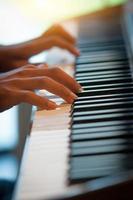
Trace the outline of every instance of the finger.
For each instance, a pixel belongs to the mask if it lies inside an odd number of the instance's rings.
[[[59,96],[69,103],[72,103],[77,97],[76,95],[63,85],[55,81],[48,77],[36,77],[34,78],[34,77],[32,78],[20,79],[16,81],[15,79],[16,83],[17,81],[17,86],[15,86],[23,89],[33,90],[38,89],[44,89],[58,96]]]
[[[52,36],[59,36],[71,43],[74,44],[75,44],[76,41],[74,37],[61,26],[60,25],[56,25],[54,26],[44,33],[43,36],[47,37]]]
[[[79,50],[75,47],[74,48],[74,44],[73,46],[70,42],[66,42],[68,41],[62,39],[58,37],[54,37],[53,40],[54,42],[53,43],[54,45],[63,49],[65,49],[72,53],[73,55],[77,56],[81,55],[80,54]]]
[[[54,102],[47,99],[48,98],[42,97],[40,96],[35,94],[34,92],[30,91],[21,91],[20,96],[21,102],[25,102],[36,106],[41,108],[42,109],[50,110],[58,108],[57,107],[57,106]]]
[[[25,77],[29,78],[27,77],[47,76],[62,84],[67,87],[75,93],[81,92],[82,89],[79,83],[70,76],[62,70],[61,69],[56,67],[54,68],[48,69],[48,65],[44,64],[40,64],[39,66],[29,65],[23,69],[23,73],[19,74],[24,77]]]
[[[73,78],[69,75],[59,68],[53,68],[49,70],[50,75],[49,76],[56,81],[62,84],[68,88],[75,93],[77,93],[81,92],[82,88],[80,84]]]
[[[82,90],[82,88],[80,84],[74,79],[62,70],[61,69],[56,67],[57,68],[47,69],[43,68],[43,65],[41,65],[41,69],[37,70],[35,70],[32,74],[32,76],[47,76],[62,84],[68,88],[75,93],[81,92]]]
[[[19,52],[19,57],[21,57],[21,59],[27,59],[32,56],[37,54],[45,50],[52,48],[54,46],[56,46],[67,50],[73,54],[73,55],[78,56],[80,55],[78,54],[80,54],[78,49],[74,47],[74,45],[70,44],[72,43],[66,41],[61,38],[57,37],[49,37],[44,39],[40,38],[34,41],[32,41],[28,43],[21,45],[19,47],[18,54]]]
[[[14,69],[28,64],[28,60],[26,59],[17,59],[13,61],[12,64],[12,65]]]

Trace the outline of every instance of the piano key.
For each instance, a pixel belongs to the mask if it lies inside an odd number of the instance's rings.
[[[85,58],[87,59],[82,58],[77,60],[76,63],[77,64],[82,64],[87,63],[85,64],[89,63],[87,64],[92,63],[98,63],[102,62],[100,63],[105,62],[106,62],[110,61],[108,62],[113,61],[125,61],[127,58],[128,57],[124,55],[122,56],[117,56],[113,55],[115,56],[100,57],[96,58],[97,57],[91,58]]]
[[[100,42],[88,42],[87,39],[85,43],[85,41],[81,43],[78,43],[77,46],[82,49],[83,48],[89,48],[87,49],[96,48],[104,47],[102,48],[106,47],[110,47],[110,46],[115,48],[116,47],[122,46],[123,48],[124,49],[125,49],[125,45],[123,41],[119,42],[117,40],[116,44],[114,41],[110,42],[104,42],[106,41]]]
[[[108,103],[120,103],[125,102],[129,101],[127,102],[131,102],[133,101],[133,97],[128,97],[124,98],[125,97],[121,98],[106,98],[104,101],[104,98],[95,99],[91,100],[90,99],[82,101],[78,100],[80,101],[75,101],[71,106],[71,112],[69,113],[73,114],[72,113],[76,114],[74,112],[74,108],[78,107],[79,106],[83,106],[81,107],[86,106],[90,106],[88,105],[92,106],[99,105],[101,103],[107,104]],[[85,111],[86,112],[88,112],[91,110],[87,111],[89,110],[84,110],[83,113],[82,112],[81,110],[80,112],[82,115]],[[76,112],[77,115],[78,111],[78,109]]]
[[[107,49],[109,50],[95,51],[97,52],[92,51],[92,52],[81,53],[79,57],[76,59],[79,59],[89,57],[105,57],[109,56],[109,57],[113,56],[117,57],[115,56],[120,56],[125,55],[126,57],[127,53],[125,49],[122,49],[118,51],[114,49],[110,50],[112,49]]]
[[[96,85],[103,84],[107,84],[111,83],[109,84],[116,82],[114,83],[118,83],[131,82],[132,78],[131,80],[131,76],[127,77],[121,77],[115,78],[117,77],[109,78],[98,79],[88,80],[82,80],[78,81],[82,86],[91,85],[98,84]]]
[[[127,77],[131,78],[131,73],[118,73],[120,74],[115,74],[109,75],[111,74],[107,75],[103,75],[89,76],[79,77],[77,78],[76,76],[76,80],[79,82],[82,81],[86,80],[85,81],[97,80],[101,79],[100,80],[107,78],[111,78],[109,79],[113,78],[117,78],[115,77],[119,78],[123,78],[121,77],[125,78],[123,77],[129,78]]]
[[[72,160],[71,165],[71,169],[80,170],[85,170],[95,168],[101,168],[111,166],[121,166],[126,167],[126,164],[128,168],[129,167],[132,165],[133,165],[133,154],[129,153],[128,155],[124,154],[123,154],[115,153],[117,154],[99,155],[89,156],[85,156],[73,157]]]
[[[126,144],[121,144],[117,145],[117,144],[112,145],[100,146],[89,147],[81,148],[72,148],[71,151],[71,156],[76,156],[95,155],[104,154],[119,153],[124,153],[133,152],[133,143],[130,144],[126,143],[128,144],[124,143]]]
[[[118,51],[120,52],[116,51],[97,51],[99,52],[94,53],[96,52],[82,53],[81,53],[80,57],[77,58],[77,60],[88,59],[93,59],[97,58],[95,59],[104,58],[106,57],[107,59],[107,57],[111,59],[109,60],[111,60],[118,57],[124,57],[122,56],[127,57],[127,55],[125,51]]]
[[[133,161],[132,163],[133,157],[133,156],[131,153],[127,155],[123,154],[111,154],[105,155],[91,156],[77,157],[73,157],[72,159],[70,171],[71,181],[75,181],[85,179],[90,179],[94,178],[98,176],[99,178],[102,174],[102,176],[105,176],[105,173],[102,173],[105,171],[109,173],[106,175],[111,175],[109,174],[119,172],[121,171],[131,169],[133,166]],[[114,170],[114,171],[112,170],[113,168]],[[102,171],[100,170],[103,169]]]
[[[78,180],[78,182],[84,180],[84,181],[86,180],[90,180],[103,177],[106,176],[108,176],[118,172],[118,173],[124,169],[122,167],[122,169],[118,166],[110,166],[106,168],[102,167],[104,168],[95,169],[95,168],[84,170],[78,170],[80,171],[74,170],[70,171],[71,182],[74,183],[75,181],[75,184]]]
[[[113,92],[113,90],[117,90],[117,89],[119,90],[121,88],[125,89],[126,88],[132,88],[133,84],[130,82],[125,83],[125,84],[121,82],[119,83],[112,84],[107,83],[107,84],[102,83],[104,84],[93,85],[87,86],[89,85],[82,86],[82,90],[83,89],[80,93],[77,94],[79,95],[77,99],[76,100],[76,101],[80,100],[78,101],[83,101],[85,97],[86,100],[87,98],[86,93],[90,92],[95,91],[95,92],[102,91],[102,90],[106,92],[107,91],[110,89]],[[101,99],[104,95],[105,97],[105,94],[103,92],[102,95],[98,95],[94,93],[96,95],[92,95],[91,98],[89,95],[88,98],[89,100],[89,96],[91,100],[92,99],[96,99],[96,97],[100,96]],[[85,95],[85,96],[83,95],[81,96],[81,92],[82,93],[86,94]],[[126,92],[122,94],[127,94]],[[114,94],[112,93],[111,93],[112,96]],[[116,94],[115,92],[114,96]],[[132,95],[131,93],[130,95]],[[81,98],[79,97],[83,97]],[[114,97],[115,99],[115,96]]]
[[[125,49],[124,41],[122,40],[117,41],[119,40],[117,40],[113,41],[115,40],[108,41],[110,40],[106,41],[105,40],[99,41],[89,41],[88,43],[88,40],[84,40],[84,42],[82,39],[82,42],[78,42],[77,44],[79,48],[86,47],[90,48],[93,47],[97,47],[101,46],[99,47],[104,46],[102,47],[106,46],[110,46],[109,45],[115,46],[124,45],[123,49],[124,47]]]
[[[119,138],[133,138],[133,133],[132,131],[128,133],[127,130],[122,130],[124,131],[120,130],[120,132],[118,129],[117,131],[113,132],[115,131],[106,131],[101,133],[97,133],[87,134],[86,133],[78,134],[71,135],[71,142],[85,141],[90,140],[88,141],[93,140],[100,140],[107,139],[116,138],[114,139]]]
[[[129,128],[132,124],[132,119],[127,120],[123,119],[124,120],[117,120],[113,121],[115,120],[104,122],[105,121],[101,122],[87,123],[86,124],[82,123],[78,124],[73,124],[72,126],[73,130],[77,130],[82,128],[83,129],[90,128],[88,129],[92,128],[107,127],[121,125],[129,126]]]
[[[84,116],[88,116],[99,115],[108,114],[119,113],[123,113],[127,112],[127,109],[123,108],[117,108],[119,109],[114,109],[100,110],[102,109],[98,110],[90,111],[72,112],[71,116],[75,118],[75,117]],[[132,108],[128,109],[128,113],[133,112],[133,108],[131,107]]]
[[[112,109],[116,109],[121,108],[119,109],[123,108],[124,110],[126,109],[130,110],[127,108],[132,108],[133,106],[133,101],[122,101],[120,102],[115,102],[99,103],[94,104],[80,105],[75,105],[73,109],[73,112],[88,111],[92,111],[103,110],[108,109],[108,110]]]
[[[131,124],[115,124],[113,125],[96,126],[95,128],[95,126],[83,128],[80,128],[76,129],[72,127],[71,132],[71,134],[84,134],[82,133],[86,134],[97,133],[101,133],[107,131],[105,132],[112,131],[121,131],[119,130],[124,131],[131,132],[133,127],[133,125]]]
[[[107,114],[96,115],[90,116],[84,116],[74,117],[72,121],[72,124],[77,123],[84,123],[93,122],[108,121],[119,120],[126,119],[124,120],[133,119],[133,115],[132,111],[131,113],[127,111],[128,112],[123,113],[119,113]]]
[[[106,98],[101,98],[91,99],[93,100],[89,99],[86,99],[82,101],[79,100],[78,102],[78,100],[74,102],[72,107],[78,105],[82,105],[86,104],[84,105],[91,104],[100,103],[115,102],[130,101],[132,101],[133,100],[133,96],[129,95],[131,96],[124,96],[120,97],[122,96],[118,97],[120,96],[117,97],[117,96],[114,98],[109,97],[105,99]]]
[[[93,48],[97,49],[103,47],[101,48],[106,48],[106,47],[110,48],[114,48],[114,49],[118,47],[120,47],[124,49],[126,49],[125,46],[126,45],[122,42],[115,42],[117,43],[111,42],[104,42],[100,43],[102,42],[92,43],[89,42],[89,44],[86,40],[86,42],[79,44],[77,44],[78,47],[82,49],[83,48],[93,49]]]
[[[96,46],[92,47],[81,47],[80,50],[81,53],[87,53],[85,52],[89,53],[87,52],[91,53],[89,52],[96,52],[94,53],[101,51],[106,51],[104,50],[109,51],[107,50],[111,51],[109,50],[121,51],[125,51],[125,48],[124,50],[123,45],[121,45],[115,46],[112,45],[108,46],[104,46],[94,47]]]
[[[123,62],[123,63],[121,62],[117,64],[115,63],[110,62],[106,63],[107,62],[103,63],[96,63],[88,64],[90,63],[77,65],[76,70],[75,69],[76,74],[87,73],[102,72],[106,72],[104,71],[108,72],[109,70],[109,72],[114,71],[114,72],[120,70],[124,70],[122,71],[129,69],[128,64],[128,63]]]
[[[122,88],[133,86],[133,83],[132,82],[129,82],[125,83],[118,83],[106,84],[94,85],[90,85],[82,86],[82,87],[84,91],[89,90],[91,91],[93,89],[106,89],[107,88],[112,89],[110,88],[124,87]]]
[[[88,37],[87,40],[85,37],[84,39],[82,38],[83,39],[78,38],[77,44],[81,49],[82,45],[83,47],[87,46],[90,47],[97,46],[95,47],[104,46],[108,46],[110,45],[115,46],[120,45],[124,45],[123,49],[124,47],[125,49],[125,44],[123,39],[121,36],[121,39],[103,38],[98,39],[100,38],[95,39],[97,38],[93,39],[92,37],[89,41]]]
[[[115,88],[111,88],[110,91],[107,87],[106,89],[92,90],[91,91],[89,90],[84,91],[78,94],[78,96],[77,100],[85,99],[80,97],[83,97],[93,96],[93,99],[95,95],[96,96],[104,95],[105,97],[105,93],[107,95],[118,94],[116,95],[126,93],[131,93],[132,95],[133,91],[130,89],[133,89],[132,85],[131,87],[124,87],[126,88],[121,87]]]
[[[121,70],[117,70],[103,71],[94,72],[82,73],[78,73],[74,76],[77,78],[88,77],[99,76],[102,75],[100,76],[111,75],[116,75],[122,73],[120,74],[126,73],[130,73],[130,70],[128,69],[123,69],[125,70],[121,69],[123,70],[119,69]]]
[[[132,96],[133,90],[132,92],[132,88],[129,88],[129,91],[127,92],[124,91],[123,93],[118,93],[112,94],[114,93],[110,94],[97,95],[89,96],[90,95],[86,96],[78,96],[78,97],[74,102],[72,106],[77,102],[77,103],[82,104],[82,102],[87,101],[104,100],[104,99],[107,100],[111,98],[115,99],[120,98],[127,98],[127,99]]]
[[[95,140],[88,141],[74,142],[72,143],[71,146],[72,149],[78,149],[92,147],[107,146],[124,144],[128,145],[129,144],[133,144],[133,138],[128,139],[124,138],[114,138],[116,139],[111,139]]]

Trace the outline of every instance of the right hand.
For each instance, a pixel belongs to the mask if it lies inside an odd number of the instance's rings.
[[[59,68],[54,68],[50,69],[46,68],[46,65],[34,66],[36,65],[26,65],[26,66],[4,73],[0,75],[0,112],[10,108],[15,105],[20,104],[18,103],[25,102],[39,107],[42,109],[50,110],[52,109],[56,109],[57,105],[52,101],[46,98],[47,97],[42,97],[36,94],[35,91],[37,89],[44,89],[58,96],[59,96],[69,103],[72,103],[77,97],[75,93],[77,93],[81,90],[81,86],[71,77]]]

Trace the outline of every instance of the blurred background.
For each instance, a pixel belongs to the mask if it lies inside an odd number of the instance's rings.
[[[55,22],[58,22],[64,19],[68,19],[72,17],[95,11],[107,7],[118,5],[125,2],[127,0],[0,0],[0,24],[1,28],[0,35],[0,43],[4,44],[8,44],[15,43],[26,40],[30,38],[38,36],[41,33],[45,30],[52,24]]]

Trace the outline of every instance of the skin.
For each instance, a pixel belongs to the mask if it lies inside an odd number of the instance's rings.
[[[69,51],[73,54],[77,56],[79,55],[79,51],[74,47],[75,39],[60,26],[57,25],[52,27],[41,36],[40,37],[30,41],[16,45],[6,46],[7,47],[1,46],[0,49],[0,63],[2,67],[0,67],[2,73],[0,75],[0,112],[10,108],[13,106],[18,104],[22,102],[31,103],[29,104],[35,105],[42,109],[48,109],[46,110],[56,109],[57,105],[52,101],[51,101],[45,97],[41,97],[35,93],[35,90],[40,89],[44,89],[50,92],[63,98],[66,102],[71,103],[77,98],[76,94],[81,90],[81,86],[71,77],[59,68],[55,68],[49,69],[46,64],[37,65],[39,66],[29,64],[28,61],[31,56],[39,53],[44,50],[46,50],[54,46],[57,46],[61,48],[65,49]]]
[[[35,39],[22,43],[15,45],[4,46],[0,46],[0,63],[1,65],[0,70],[4,72],[27,64],[30,57],[39,53],[45,50],[47,50],[55,46],[60,48],[68,50],[71,53],[76,56],[79,56],[79,52],[75,47],[75,39],[59,25],[56,25],[52,27],[47,31],[39,37]]]

